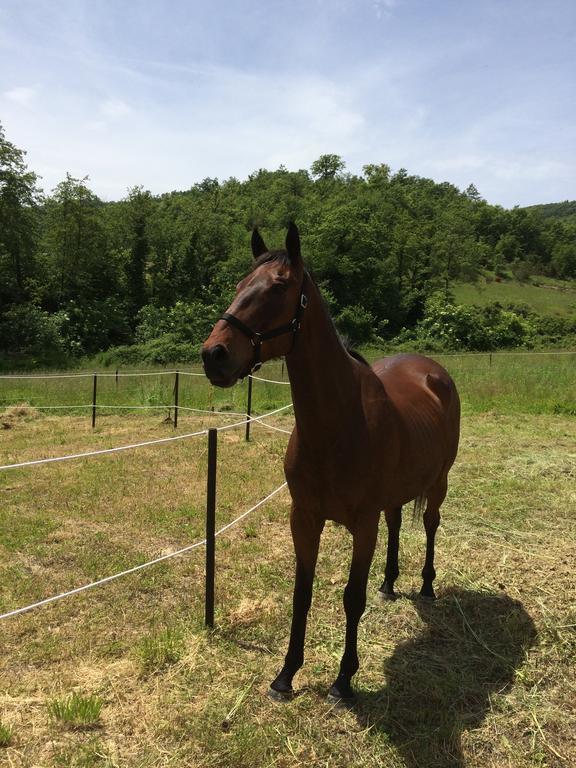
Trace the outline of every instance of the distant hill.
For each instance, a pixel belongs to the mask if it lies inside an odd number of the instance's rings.
[[[493,302],[499,302],[504,305],[512,304],[528,306],[533,312],[543,315],[552,315],[576,319],[576,281],[564,281],[538,276],[533,278],[528,282],[522,282],[512,279],[504,279],[497,281],[491,278],[488,282],[483,276],[476,283],[456,283],[453,288],[456,301],[462,304],[484,306]]]
[[[567,200],[559,203],[539,204],[531,206],[528,206],[524,209],[526,210],[540,214],[544,219],[555,219],[570,220],[576,222],[576,201],[569,201]]]

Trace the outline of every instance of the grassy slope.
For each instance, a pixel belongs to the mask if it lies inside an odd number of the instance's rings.
[[[281,495],[240,524],[218,543],[217,630],[209,635],[201,629],[203,550],[0,625],[0,723],[13,729],[12,743],[3,753],[12,766],[299,766],[371,766],[420,768],[561,766],[576,763],[575,739],[573,562],[576,555],[575,501],[576,421],[566,415],[530,415],[547,392],[537,388],[514,401],[499,394],[507,377],[485,376],[452,358],[465,403],[461,453],[451,479],[437,550],[439,600],[431,607],[412,600],[423,558],[423,532],[406,518],[401,540],[401,590],[406,598],[382,607],[374,598],[384,570],[385,535],[383,530],[369,584],[369,606],[360,628],[359,705],[351,713],[330,709],[323,700],[342,651],[343,620],[341,601],[351,539],[343,529],[327,525],[320,556],[308,636],[306,665],[296,680],[301,695],[288,706],[273,705],[264,695],[285,651],[289,622],[293,559],[287,520],[289,498]],[[0,473],[0,610],[5,610],[201,539],[206,451],[203,438],[96,459]],[[1,435],[0,463],[172,434],[172,427],[153,415],[106,416],[93,433],[85,416],[51,416],[18,421]],[[248,445],[236,431],[220,440],[218,523],[227,522],[281,482],[285,436],[258,428]],[[103,707],[98,727],[73,729],[49,717],[49,704],[73,692],[101,697]],[[540,378],[559,387],[555,397],[573,400],[569,372],[556,378],[549,368],[568,358],[551,358]],[[513,378],[520,382],[533,368],[533,362],[519,357]],[[179,431],[188,431],[203,423],[188,415]]]
[[[538,285],[530,283],[523,283],[513,280],[504,280],[500,283],[492,282],[487,283],[481,278],[476,284],[464,283],[457,284],[454,290],[456,302],[466,304],[474,304],[482,306],[492,302],[525,304],[538,313],[544,315],[576,316],[576,284],[572,281],[560,281],[543,278],[537,278]]]

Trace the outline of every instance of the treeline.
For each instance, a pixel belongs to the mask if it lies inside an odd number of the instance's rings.
[[[508,210],[486,203],[472,184],[464,193],[449,183],[438,183],[378,164],[365,166],[362,175],[347,174],[343,161],[337,155],[323,155],[307,170],[258,170],[245,181],[206,179],[187,190],[154,196],[139,186],[131,189],[121,202],[103,203],[90,189],[87,180],[68,176],[48,195],[41,193],[38,177],[27,168],[23,152],[8,141],[0,125],[0,353],[3,365],[62,363],[81,356],[104,352],[103,362],[166,362],[195,359],[199,344],[232,295],[237,282],[249,266],[249,231],[255,223],[263,228],[267,244],[280,248],[288,220],[298,221],[306,258],[341,330],[355,342],[418,339],[419,328],[429,335],[431,314],[450,305],[450,289],[455,280],[474,280],[486,269],[496,277],[510,270],[521,278],[535,273],[563,278],[576,278],[576,224],[546,218],[523,209]],[[526,342],[526,334],[511,340],[512,345]]]

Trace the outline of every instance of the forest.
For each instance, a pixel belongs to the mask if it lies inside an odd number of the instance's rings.
[[[282,247],[286,224],[292,219],[299,225],[305,257],[341,333],[354,344],[435,351],[572,346],[576,343],[576,312],[564,317],[536,313],[525,305],[492,302],[484,306],[457,304],[453,289],[462,282],[549,279],[568,281],[576,279],[576,203],[507,209],[486,202],[472,183],[464,192],[448,182],[438,183],[380,163],[365,165],[361,175],[349,173],[339,155],[323,154],[306,170],[257,170],[245,180],[207,178],[186,190],[154,195],[139,185],[128,190],[124,200],[106,203],[91,191],[88,178],[65,177],[50,194],[42,191],[39,178],[27,165],[24,151],[10,142],[0,124],[0,367],[6,369],[72,365],[95,356],[101,365],[159,364],[197,361],[200,344],[220,312],[227,306],[236,284],[250,264],[249,234],[254,225],[260,226],[270,247]]]

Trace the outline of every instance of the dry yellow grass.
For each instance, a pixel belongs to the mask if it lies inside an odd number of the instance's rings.
[[[289,630],[293,559],[287,520],[290,500],[284,492],[217,541],[217,630],[202,629],[204,549],[0,624],[0,724],[13,729],[9,746],[0,748],[0,760],[11,766],[233,766],[373,766],[418,768],[576,766],[574,565],[576,561],[576,421],[565,416],[467,415],[437,548],[439,601],[428,606],[412,598],[423,562],[423,532],[406,518],[401,538],[401,600],[381,607],[375,596],[384,571],[384,530],[371,573],[368,608],[360,628],[361,669],[356,680],[360,703],[350,712],[329,707],[323,698],[340,660],[344,627],[341,600],[350,554],[350,539],[345,530],[328,525],[323,539],[308,632],[306,664],[295,680],[300,696],[284,707],[267,700],[266,689],[282,659]],[[0,612],[130,566],[203,538],[206,444],[204,437],[109,456],[0,473]],[[102,417],[94,434],[83,417],[20,419],[1,435],[0,463],[103,447],[173,434],[172,428],[149,416]],[[219,443],[218,525],[229,521],[281,483],[285,436],[256,427],[249,445],[240,430],[221,434]],[[48,704],[75,692],[104,700],[98,728],[71,731],[49,717]],[[209,423],[187,419],[178,431],[188,431]],[[147,665],[142,648],[162,664]]]

